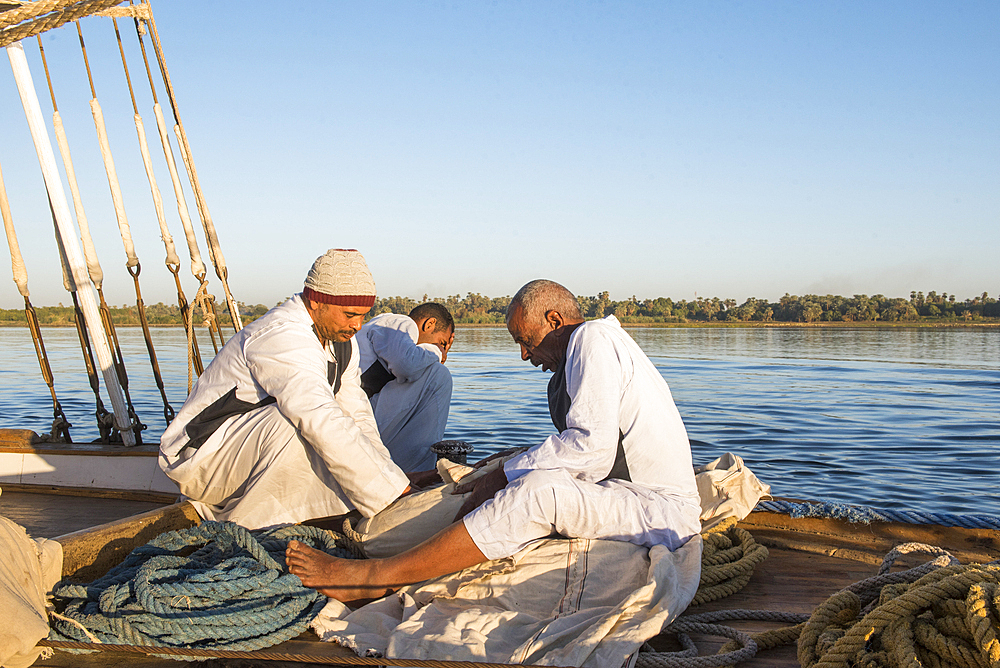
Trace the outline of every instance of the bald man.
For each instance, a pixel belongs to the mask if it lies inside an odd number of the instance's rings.
[[[510,556],[537,539],[553,536],[621,540],[648,547],[659,544],[675,551],[700,530],[700,508],[687,435],[667,385],[655,367],[613,316],[585,323],[574,295],[556,282],[537,279],[520,288],[507,311],[507,327],[524,360],[553,373],[548,388],[549,410],[558,432],[470,485],[458,487],[456,493],[471,492],[453,524],[415,548],[391,558],[353,561],[336,559],[293,541],[285,553],[291,572],[299,575],[304,584],[342,601],[355,603],[383,596],[399,587],[460,570],[484,561]]]

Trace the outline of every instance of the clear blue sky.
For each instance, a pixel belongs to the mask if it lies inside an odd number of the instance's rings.
[[[449,2],[283,3],[158,0],[153,7],[198,170],[225,252],[236,299],[269,305],[297,290],[313,259],[330,247],[358,247],[368,259],[381,295],[511,294],[528,279],[547,276],[583,295],[609,289],[613,298],[666,296],[776,299],[785,293],[908,295],[911,289],[971,295],[1000,292],[1000,2]],[[90,18],[82,23],[139,254],[146,302],[175,301],[132,126],[132,112],[110,21]],[[74,27],[46,34],[44,43],[105,273],[107,299],[114,304],[134,301],[88,107],[90,94]],[[0,64],[0,156],[37,306],[65,302],[38,168],[6,58]],[[143,118],[155,143],[151,103],[132,24],[120,21]],[[159,157],[156,167],[172,234],[183,241],[166,168]],[[35,42],[25,46],[44,111],[51,109]],[[0,307],[17,308],[21,301],[6,269],[0,275]]]

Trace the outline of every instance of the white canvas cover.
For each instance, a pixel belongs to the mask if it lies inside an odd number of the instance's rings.
[[[29,537],[23,527],[4,517],[0,517],[0,621],[0,666],[7,668],[24,668],[34,663],[41,651],[35,648],[36,643],[48,635],[49,629],[45,605],[46,595],[60,578],[62,566],[62,546],[58,542],[42,538],[34,540]]]
[[[335,642],[363,655],[416,659],[519,663],[607,668],[624,665],[640,646],[683,612],[698,589],[702,544],[700,535],[672,553],[660,545],[649,549],[618,541],[575,539],[544,539],[509,558],[486,562],[460,572],[403,589],[353,611],[332,599],[311,626],[323,640]]]
[[[702,540],[698,535],[674,553],[659,545],[649,549],[618,541],[552,538],[538,541],[514,556],[484,563],[449,576],[408,587],[354,611],[332,599],[312,626],[322,639],[343,645],[364,656],[607,667],[624,665],[643,643],[682,613],[696,593],[700,576]],[[388,557],[414,546],[450,524],[465,497],[450,493],[465,475],[480,476],[502,463],[498,459],[479,471],[441,459],[438,467],[446,485],[407,496],[357,526],[369,557]],[[738,456],[729,453],[695,470],[702,504],[702,526],[708,528],[728,516],[745,517],[770,488],[759,481]]]

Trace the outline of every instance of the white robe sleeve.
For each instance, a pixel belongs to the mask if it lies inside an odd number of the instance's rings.
[[[372,439],[360,428],[353,415],[335,398],[327,376],[327,356],[314,334],[308,330],[291,327],[276,327],[260,333],[247,342],[245,352],[247,363],[253,377],[265,392],[276,399],[277,407],[293,424],[320,457],[354,506],[365,516],[373,515],[396,499],[409,483],[406,476],[392,461],[388,452],[377,438]],[[342,383],[358,384],[357,360],[352,352],[351,374],[345,373]],[[355,401],[348,399],[346,403],[350,407]]]
[[[370,333],[368,338],[377,357],[386,362],[389,370],[399,382],[410,383],[417,379],[428,366],[441,362],[441,352],[436,347],[428,346],[418,346],[410,334],[404,331],[388,327],[377,327]]]
[[[567,350],[567,389],[571,399],[571,406],[566,419],[567,427],[563,432],[550,436],[546,440],[507,462],[504,467],[508,480],[512,481],[532,470],[564,469],[582,481],[597,482],[606,477],[614,465],[620,432],[619,420],[623,390],[631,373],[631,359],[626,355],[620,355],[615,342],[598,329],[582,327],[575,332]]]

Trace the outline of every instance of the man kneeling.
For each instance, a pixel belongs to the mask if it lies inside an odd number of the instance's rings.
[[[361,383],[371,403],[382,442],[389,451],[394,462],[406,473],[434,469],[436,456],[430,447],[443,438],[448,416],[452,392],[452,377],[444,364],[454,339],[454,320],[447,308],[440,304],[429,302],[416,306],[408,316],[390,313],[378,315],[365,324],[357,335],[362,373]]]
[[[675,551],[700,530],[700,508],[687,435],[667,385],[654,366],[613,316],[585,323],[573,293],[553,281],[536,280],[520,288],[507,311],[507,327],[525,360],[554,373],[548,385],[549,412],[559,433],[506,462],[504,466],[466,486],[460,486],[455,493],[471,492],[453,524],[414,548],[388,559],[340,560],[292,541],[285,554],[290,569],[306,585],[338,600],[355,603],[382,596],[405,585],[452,573],[488,560],[510,556],[537,539],[558,535],[565,537],[620,540],[647,547],[659,544]]]

